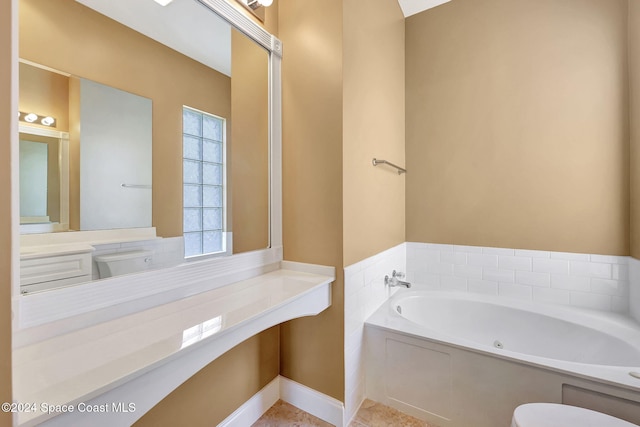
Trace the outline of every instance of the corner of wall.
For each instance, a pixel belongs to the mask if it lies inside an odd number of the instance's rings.
[[[342,153],[343,133],[342,96],[343,87],[342,64],[342,2],[337,0],[317,2],[302,2],[295,0],[279,0],[279,37],[285,46],[282,65],[283,149],[283,228],[284,256],[286,260],[334,266],[336,270],[336,280],[332,286],[332,306],[317,316],[299,319],[283,324],[281,328],[281,375],[340,400],[344,399],[343,316],[343,224]]]
[[[405,183],[408,175],[398,175],[394,169],[384,165],[374,167],[371,162],[373,158],[385,159],[399,165],[405,165],[405,19],[396,0],[368,0],[366,8],[357,0],[343,1],[344,20],[343,25],[343,185],[344,263],[349,265],[372,256],[405,241]]]
[[[3,95],[0,99],[0,114],[3,118],[0,122],[0,138],[3,142],[0,146],[0,216],[3,220],[0,226],[0,251],[3,255],[0,259],[0,332],[0,389],[0,400],[4,402],[12,402],[12,314],[18,314],[12,312],[12,287],[17,285],[17,273],[14,268],[18,264],[13,255],[18,252],[13,247],[18,245],[18,227],[12,227],[18,216],[17,184],[14,180],[16,166],[18,162],[14,147],[17,147],[17,118],[15,113],[18,109],[18,89],[17,84],[18,66],[17,55],[18,49],[17,36],[17,21],[18,0],[0,2],[0,74],[0,91]],[[12,413],[2,412],[0,416],[0,426],[12,426]]]
[[[629,315],[637,321],[640,322],[640,260],[629,256]]]
[[[639,178],[640,172],[640,120],[636,119],[640,106],[640,80],[636,77],[640,68],[640,5],[635,1],[628,1],[628,69],[629,89],[629,126],[630,130],[629,143],[630,194],[630,253],[632,257],[640,258],[640,182]]]
[[[345,267],[344,325],[345,389],[345,420],[350,421],[357,411],[359,406],[365,397],[364,354],[364,324],[367,318],[383,304],[393,291],[384,283],[384,275],[390,275],[393,270],[406,272],[407,264],[407,247],[406,242],[398,245],[352,265]]]

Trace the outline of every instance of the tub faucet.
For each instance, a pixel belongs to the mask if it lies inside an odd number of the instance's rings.
[[[404,278],[404,273],[400,272],[396,272],[396,270],[393,270],[391,279],[387,274],[385,277],[385,282],[384,280],[385,285],[387,285],[391,287],[396,287],[400,286],[404,287],[409,288],[411,287],[411,283],[405,281],[399,280],[403,278]]]

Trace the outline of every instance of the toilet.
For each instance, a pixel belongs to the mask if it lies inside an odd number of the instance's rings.
[[[611,416],[587,409],[568,405],[548,403],[531,403],[518,406],[514,412],[512,420],[511,427],[638,427],[637,425]]]
[[[148,250],[135,250],[137,251],[121,252],[95,256],[94,259],[98,267],[99,276],[101,279],[111,277],[147,270],[151,268],[153,252]]]

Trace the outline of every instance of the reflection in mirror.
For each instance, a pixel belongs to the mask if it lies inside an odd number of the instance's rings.
[[[151,100],[85,79],[62,75],[28,64],[20,63],[23,107],[40,109],[48,92],[34,88],[63,86],[66,90],[56,91],[56,98],[49,101],[69,105],[69,112],[60,112],[58,122],[68,123],[68,116],[79,117],[82,124],[74,133],[73,158],[78,160],[69,165],[68,155],[58,151],[58,139],[50,137],[59,132],[38,128],[33,125],[23,126],[24,133],[30,134],[28,140],[21,138],[20,175],[21,181],[21,224],[42,224],[38,226],[22,226],[22,232],[37,232],[48,231],[44,224],[60,224],[60,209],[71,210],[71,230],[82,231],[118,228],[151,227],[152,129]],[[72,192],[79,202],[70,206],[68,197],[60,198],[60,174],[70,175]],[[50,227],[50,231],[69,231],[68,216],[63,227]],[[47,205],[33,205],[43,197],[47,198]],[[31,142],[35,138],[46,138],[40,143]],[[39,146],[43,148],[39,151],[33,151]],[[147,191],[131,191],[143,188]],[[49,136],[41,136],[48,132]]]
[[[69,206],[68,202],[69,180],[68,151],[68,133],[47,129],[40,129],[32,126],[20,125],[19,143],[20,199],[20,221],[22,233],[31,233],[61,231],[66,231],[69,227]]]
[[[50,223],[49,211],[53,214],[51,220],[56,221],[55,209],[49,205],[54,201],[49,199],[55,192],[59,192],[55,185],[55,179],[51,179],[53,185],[48,184],[50,172],[57,174],[56,168],[49,168],[49,149],[53,153],[57,152],[57,141],[53,140],[52,143],[31,141],[26,139],[19,140],[19,157],[21,180],[20,209],[21,222],[26,223]]]
[[[60,201],[59,196],[60,192],[59,171],[57,163],[58,153],[58,139],[43,137],[38,138],[34,135],[20,134],[19,147],[20,181],[20,212],[21,224],[60,224]]]
[[[53,231],[68,230],[74,233],[24,234],[21,243],[21,278],[28,276],[27,266],[54,256],[69,256],[69,246],[81,244],[91,247],[91,269],[83,271],[83,281],[155,268],[169,267],[185,261],[184,233],[219,233],[222,244],[202,253],[231,254],[269,247],[269,121],[268,52],[194,0],[180,0],[163,7],[151,0],[20,0],[20,110],[56,117],[56,132],[67,134],[69,143],[68,226],[49,229]],[[183,113],[187,108],[221,119],[223,144],[219,205],[211,205],[203,182],[195,200],[187,197],[184,177],[185,139]],[[60,223],[51,200],[63,200],[55,194],[55,176],[44,180],[45,169],[35,172],[36,164],[44,165],[44,150],[25,145],[25,165],[21,165],[21,180],[25,203],[39,201],[39,208],[23,212],[24,221]],[[120,267],[102,275],[95,259],[104,260],[117,253]],[[69,276],[53,279],[45,275],[40,279],[52,286],[37,286],[43,289],[68,283]],[[53,166],[53,144],[47,150],[47,176],[60,171]],[[42,210],[45,191],[47,199],[47,212]],[[211,167],[205,158],[199,168]],[[25,137],[25,141],[42,144],[43,142]],[[184,215],[187,209],[194,217]]]
[[[80,181],[80,195],[79,230],[95,230],[117,228],[150,227],[152,223],[151,186],[152,178],[152,100],[85,79],[79,79],[79,115],[81,126],[79,131],[80,161],[79,167]]]

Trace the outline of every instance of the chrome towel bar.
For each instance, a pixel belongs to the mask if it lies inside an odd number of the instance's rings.
[[[123,183],[122,182],[121,187],[126,188],[135,188],[146,189],[150,189],[153,187],[150,185],[145,185],[131,184],[127,184]]]
[[[385,160],[379,160],[375,158],[373,158],[372,162],[373,166],[376,166],[380,164],[386,164],[393,167],[397,169],[398,175],[400,175],[404,173],[407,173],[407,170]]]

